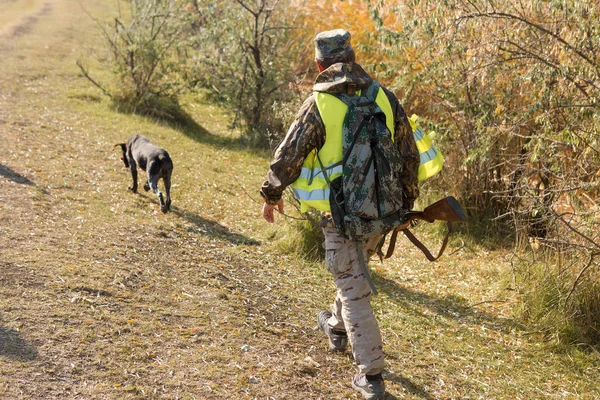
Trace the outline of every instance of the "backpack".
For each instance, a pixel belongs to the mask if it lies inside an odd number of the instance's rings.
[[[404,187],[399,175],[403,168],[403,158],[392,139],[392,135],[386,124],[386,115],[375,102],[380,86],[378,82],[373,81],[370,87],[358,95],[351,96],[345,93],[334,95],[349,106],[343,124],[343,144],[342,175],[331,181],[325,176],[330,188],[330,206],[335,227],[347,238],[354,241],[363,241],[373,237],[383,235],[403,223],[407,209],[403,209]]]

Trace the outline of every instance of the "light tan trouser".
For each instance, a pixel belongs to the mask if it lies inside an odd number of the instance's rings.
[[[337,289],[336,298],[332,306],[332,316],[327,322],[332,329],[347,331],[355,362],[359,369],[359,373],[370,374],[376,374],[382,371],[384,366],[384,357],[380,330],[370,303],[371,291],[358,259],[358,248],[356,242],[346,240],[334,227],[324,227],[326,258],[326,267],[332,273]],[[375,249],[380,238],[374,238],[364,243],[365,261]]]

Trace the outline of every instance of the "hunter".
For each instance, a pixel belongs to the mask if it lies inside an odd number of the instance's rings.
[[[312,207],[321,211],[321,225],[325,236],[326,266],[333,277],[337,290],[336,296],[330,311],[320,311],[317,316],[318,325],[327,337],[331,350],[344,352],[349,341],[358,372],[352,379],[352,387],[358,391],[367,399],[383,399],[385,394],[385,386],[382,374],[385,365],[381,333],[370,302],[372,293],[365,273],[359,263],[359,246],[345,237],[333,225],[329,202],[329,182],[317,165],[339,166],[342,159],[342,128],[348,106],[337,97],[344,93],[353,96],[367,90],[374,81],[355,60],[355,53],[350,43],[351,35],[346,30],[338,29],[319,33],[315,38],[316,55],[315,59],[319,72],[314,85],[312,94],[305,100],[289,130],[277,149],[260,192],[265,202],[262,213],[266,221],[273,223],[275,209],[283,213],[284,203],[281,195],[286,187],[291,186],[303,212]],[[403,187],[402,209],[411,210],[419,193],[418,186],[419,154],[406,113],[394,94],[380,85],[375,102],[385,114],[385,121],[403,161],[402,170],[397,172]],[[379,249],[381,236],[363,242],[361,259],[367,259]],[[335,166],[327,172],[333,176]]]

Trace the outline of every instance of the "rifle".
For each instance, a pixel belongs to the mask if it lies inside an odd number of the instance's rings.
[[[422,220],[432,223],[437,220],[442,221],[447,221],[448,227],[448,231],[445,236],[441,248],[435,258],[429,251],[407,228],[401,229],[408,239],[423,252],[429,261],[435,261],[443,254],[450,234],[452,230],[451,222],[467,221],[466,214],[456,199],[452,196],[448,196],[428,206],[423,211],[417,211],[411,210],[406,213],[406,222]],[[392,234],[385,257],[387,260],[394,252],[398,229],[395,229]]]

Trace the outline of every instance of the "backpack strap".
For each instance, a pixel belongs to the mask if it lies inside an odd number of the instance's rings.
[[[377,95],[379,90],[380,86],[379,82],[373,80],[371,84],[364,95],[364,97],[366,97],[372,101],[375,101]]]
[[[327,168],[324,168],[324,166],[319,155],[319,153],[317,150],[316,155],[317,159],[319,163],[321,171],[325,180],[329,187],[331,187],[331,183],[328,176],[327,171],[326,173]],[[334,165],[335,166],[342,164],[339,162]]]
[[[319,163],[321,167],[321,170],[325,179],[327,184],[331,192],[333,189],[333,187],[326,171],[326,168],[323,167],[323,164],[320,158],[318,151],[317,151],[316,155]],[[337,196],[333,196],[334,199],[338,207],[341,209],[345,206],[337,201]],[[334,165],[342,164],[338,162]]]
[[[371,277],[370,273],[368,269],[364,254],[364,249],[363,242],[357,240],[356,244],[358,255],[358,260],[361,268],[373,294],[377,296],[378,292]]]
[[[452,225],[450,221],[447,222],[448,229],[446,234],[443,240],[442,245],[436,257],[434,257],[428,249],[407,229],[402,229],[402,231],[409,240],[418,248],[422,251],[427,258],[431,262],[435,261],[441,257],[447,245],[448,240],[450,235],[452,231]],[[388,249],[384,258],[386,259],[392,257],[394,250],[398,231],[394,230],[390,238],[390,242],[388,246]]]

